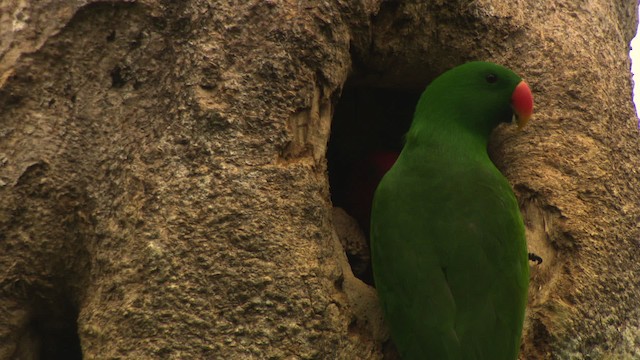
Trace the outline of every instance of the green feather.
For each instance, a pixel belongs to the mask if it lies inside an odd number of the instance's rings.
[[[529,274],[524,228],[516,199],[508,182],[491,161],[486,151],[489,134],[499,123],[510,121],[513,115],[510,103],[511,95],[521,79],[509,70],[491,63],[473,62],[454,68],[434,80],[421,97],[403,150],[397,162],[382,180],[375,194],[372,211],[371,234],[372,259],[375,283],[393,339],[403,359],[468,359],[513,360],[517,358],[526,303]]]

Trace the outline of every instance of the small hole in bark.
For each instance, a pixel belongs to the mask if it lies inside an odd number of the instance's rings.
[[[422,91],[402,89],[380,88],[372,86],[351,86],[348,82],[334,112],[331,135],[327,152],[331,197],[334,207],[340,207],[356,221],[361,231],[359,236],[340,236],[350,263],[355,275],[367,283],[373,284],[368,243],[371,202],[378,183],[384,174],[393,164],[403,145],[403,138],[410,124],[417,101]]]
[[[113,42],[115,40],[116,36],[116,31],[114,30],[113,29],[107,37],[106,36],[106,41],[111,42]]]
[[[111,70],[110,74],[112,82],[112,87],[115,88],[119,88],[123,87],[126,83],[126,81],[123,77],[122,70],[118,65]]]

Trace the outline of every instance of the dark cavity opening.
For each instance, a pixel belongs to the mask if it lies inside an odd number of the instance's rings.
[[[33,308],[32,319],[27,330],[20,341],[21,345],[17,355],[21,357],[43,360],[82,360],[82,354],[77,325],[78,310],[69,300],[58,297],[55,301],[40,299],[33,304]]]
[[[403,145],[404,136],[410,125],[416,105],[422,90],[391,88],[358,85],[347,82],[334,113],[331,134],[327,154],[331,195],[333,206],[341,208],[358,224],[362,237],[349,233],[345,248],[350,263],[355,275],[368,284],[373,284],[369,252],[369,228],[371,203],[375,189],[383,175],[394,162]],[[346,240],[341,236],[344,246]]]

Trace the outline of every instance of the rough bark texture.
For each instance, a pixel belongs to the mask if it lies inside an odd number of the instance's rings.
[[[403,89],[421,88],[439,72],[467,60],[484,59],[505,64],[522,74],[535,90],[537,113],[529,128],[521,132],[500,128],[492,144],[492,154],[518,193],[527,223],[530,247],[545,259],[541,266],[533,267],[528,314],[523,344],[522,359],[640,359],[640,265],[636,255],[640,246],[639,151],[637,122],[631,103],[628,48],[636,22],[635,3],[609,0],[512,1],[498,0],[456,1],[212,1],[68,2],[3,0],[0,7],[0,358],[38,358],[40,352],[71,355],[76,332],[84,358],[168,358],[381,359],[385,335],[373,290],[353,277],[334,229],[325,158],[333,110],[350,73],[352,84]]]

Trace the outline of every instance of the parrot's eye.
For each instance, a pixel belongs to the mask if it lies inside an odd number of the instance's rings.
[[[485,78],[488,83],[495,83],[499,80],[498,79],[497,75],[493,74],[494,73],[490,73],[486,75],[486,78]]]

